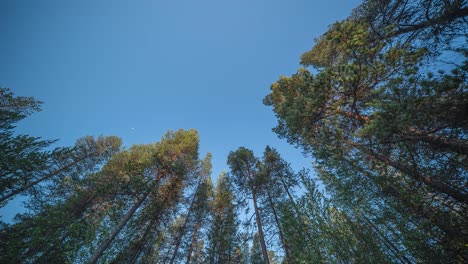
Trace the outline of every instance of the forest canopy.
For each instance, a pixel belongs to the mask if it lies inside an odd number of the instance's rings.
[[[0,263],[319,263],[468,263],[468,95],[466,86],[468,75],[468,7],[465,0],[365,0],[344,20],[332,24],[300,58],[301,66],[293,76],[280,76],[262,102],[276,114],[278,124],[273,130],[279,137],[300,148],[312,159],[313,168],[295,171],[274,147],[266,146],[260,155],[245,146],[232,150],[226,158],[227,171],[214,178],[212,174],[212,154],[199,155],[199,135],[195,129],[169,131],[156,142],[126,147],[118,136],[82,137],[71,147],[54,147],[55,141],[17,133],[18,122],[41,110],[42,103],[31,97],[17,96],[7,88],[0,88],[0,208],[20,199],[24,200],[26,212],[18,213],[12,222],[0,222]]]

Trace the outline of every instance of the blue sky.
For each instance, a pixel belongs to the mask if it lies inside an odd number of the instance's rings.
[[[271,130],[277,124],[272,110],[262,104],[262,98],[269,93],[269,86],[281,75],[290,75],[299,69],[299,56],[313,46],[313,39],[325,32],[332,22],[346,18],[361,1],[349,0],[307,1],[200,0],[158,1],[154,0],[128,1],[42,1],[2,0],[0,4],[0,30],[2,38],[0,52],[0,86],[9,87],[16,95],[31,96],[44,102],[43,111],[28,118],[17,127],[20,132],[49,139],[60,139],[58,145],[71,146],[77,138],[86,135],[116,135],[122,137],[126,146],[158,141],[167,130],[195,128],[200,132],[202,156],[208,151],[213,154],[213,174],[218,175],[226,166],[226,154],[242,145],[253,150],[259,157],[266,145],[274,146],[296,169],[305,166],[310,167],[310,162],[296,149],[277,137]]]

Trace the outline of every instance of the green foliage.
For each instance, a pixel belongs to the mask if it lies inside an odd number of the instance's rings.
[[[0,87],[0,207],[21,195],[25,197],[28,213],[17,216],[12,224],[0,223],[0,263],[360,263],[467,263],[468,174],[467,109],[468,52],[465,47],[468,33],[466,1],[452,0],[365,0],[348,19],[334,23],[301,58],[302,68],[290,77],[280,77],[264,100],[265,104],[272,107],[278,119],[277,134],[313,156],[316,178],[310,178],[305,170],[296,174],[275,149],[267,146],[261,158],[257,158],[251,150],[243,147],[229,153],[227,161],[231,173],[219,175],[214,190],[211,178],[211,153],[200,161],[198,132],[194,130],[168,131],[159,142],[122,149],[119,137],[85,137],[78,139],[73,147],[50,149],[54,141],[15,133],[15,124],[40,109],[41,103],[31,97],[16,97],[7,89]],[[238,210],[249,209],[252,204],[256,214],[250,216],[247,210],[243,214],[246,220],[240,231]],[[251,230],[251,220],[255,215],[256,231]]]
[[[278,126],[273,130],[280,136],[301,147],[316,158],[319,175],[349,220],[342,222],[352,229],[376,234],[380,228],[387,230],[377,234],[389,250],[377,249],[373,252],[402,259],[404,254],[412,261],[424,262],[437,259],[465,260],[463,243],[468,233],[463,223],[466,218],[468,195],[466,191],[468,147],[466,140],[467,129],[466,114],[466,52],[455,47],[461,42],[466,44],[466,7],[459,1],[438,1],[424,0],[412,2],[368,0],[356,9],[351,17],[333,25],[301,59],[302,65],[314,68],[316,75],[307,69],[301,69],[290,77],[282,77],[271,86],[271,94],[265,97],[264,104],[272,106],[278,118]],[[353,224],[362,214],[372,221],[384,221],[384,215],[400,216],[387,218],[382,227],[366,230]],[[448,53],[458,53],[458,58],[444,65],[440,58]],[[451,69],[450,73],[436,72],[425,65]],[[357,244],[365,233],[359,234],[353,231]],[[374,261],[389,261],[377,256]],[[391,232],[398,235],[387,235]]]
[[[225,172],[218,176],[214,192],[214,198],[211,203],[211,222],[208,234],[208,239],[206,263],[242,263],[237,261],[243,258],[239,248],[238,225],[235,205],[234,204],[235,197],[233,191],[233,187],[230,179]]]
[[[40,171],[34,171],[37,175],[35,186],[24,185],[35,188],[37,199],[32,200],[27,204],[35,213],[18,217],[15,224],[3,226],[0,233],[2,239],[0,255],[1,263],[22,262],[49,263],[53,262],[68,263],[83,262],[96,251],[96,244],[106,243],[97,257],[106,262],[110,261],[115,252],[122,252],[115,261],[134,259],[138,259],[143,252],[160,240],[147,239],[158,230],[164,219],[170,217],[170,209],[175,207],[180,201],[185,182],[190,182],[194,170],[198,169],[198,136],[196,132],[179,130],[165,135],[159,143],[134,146],[127,150],[119,152],[121,140],[115,137],[85,137],[77,141],[76,146],[65,151],[54,152],[53,163],[44,162]],[[117,235],[129,236],[124,240]],[[52,184],[42,186],[45,181]],[[210,167],[207,160],[204,167]],[[43,176],[43,170],[50,173]],[[209,181],[204,186],[209,189]],[[139,197],[136,203],[134,197]]]
[[[255,264],[263,264],[265,263],[263,258],[261,246],[259,237],[258,233],[256,233],[253,238],[253,242],[252,246],[250,250],[250,263]]]
[[[14,135],[15,124],[29,115],[40,110],[40,102],[31,97],[15,97],[13,93],[8,89],[4,88],[0,88],[0,191],[2,198],[0,202],[0,206],[4,206],[6,201],[10,198],[9,194],[22,187],[26,181],[26,183],[34,178],[37,171],[42,171],[48,167],[44,166],[51,156],[50,152],[44,150],[55,141],[45,140],[27,135]]]

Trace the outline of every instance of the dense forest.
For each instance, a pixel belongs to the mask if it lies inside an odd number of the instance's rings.
[[[19,121],[40,110],[42,103],[31,97],[17,96],[7,88],[0,88],[0,206],[4,207],[21,196],[28,211],[17,215],[13,222],[0,222],[0,263],[320,263],[468,263],[468,257],[468,59],[468,8],[466,0],[365,0],[347,19],[334,23],[300,59],[302,67],[293,76],[283,76],[271,85],[271,93],[265,96],[263,103],[272,109],[279,122],[273,132],[302,150],[313,162],[313,168],[295,171],[276,149],[267,146],[260,155],[243,146],[226,156],[228,170],[216,176],[211,173],[211,153],[200,157],[198,132],[194,130],[168,131],[158,142],[125,147],[117,136],[82,137],[73,146],[53,148],[55,141],[17,133],[15,127]]]

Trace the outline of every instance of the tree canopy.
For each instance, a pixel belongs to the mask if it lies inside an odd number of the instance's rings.
[[[275,112],[279,124],[272,131],[299,148],[312,160],[312,166],[296,172],[274,147],[266,146],[261,156],[244,146],[230,152],[227,158],[228,170],[212,178],[212,155],[199,156],[199,134],[195,129],[169,131],[157,142],[125,147],[117,136],[83,136],[71,147],[54,147],[56,141],[16,133],[16,126],[19,121],[40,110],[42,103],[31,97],[17,97],[8,89],[0,87],[0,208],[23,198],[26,211],[16,215],[12,222],[0,222],[0,263],[13,263],[289,263],[468,263],[468,188],[468,95],[466,86],[468,73],[468,9],[466,0],[366,0],[346,19],[333,24],[300,59],[302,66],[294,75],[281,77],[271,85],[271,91],[262,101]]]

